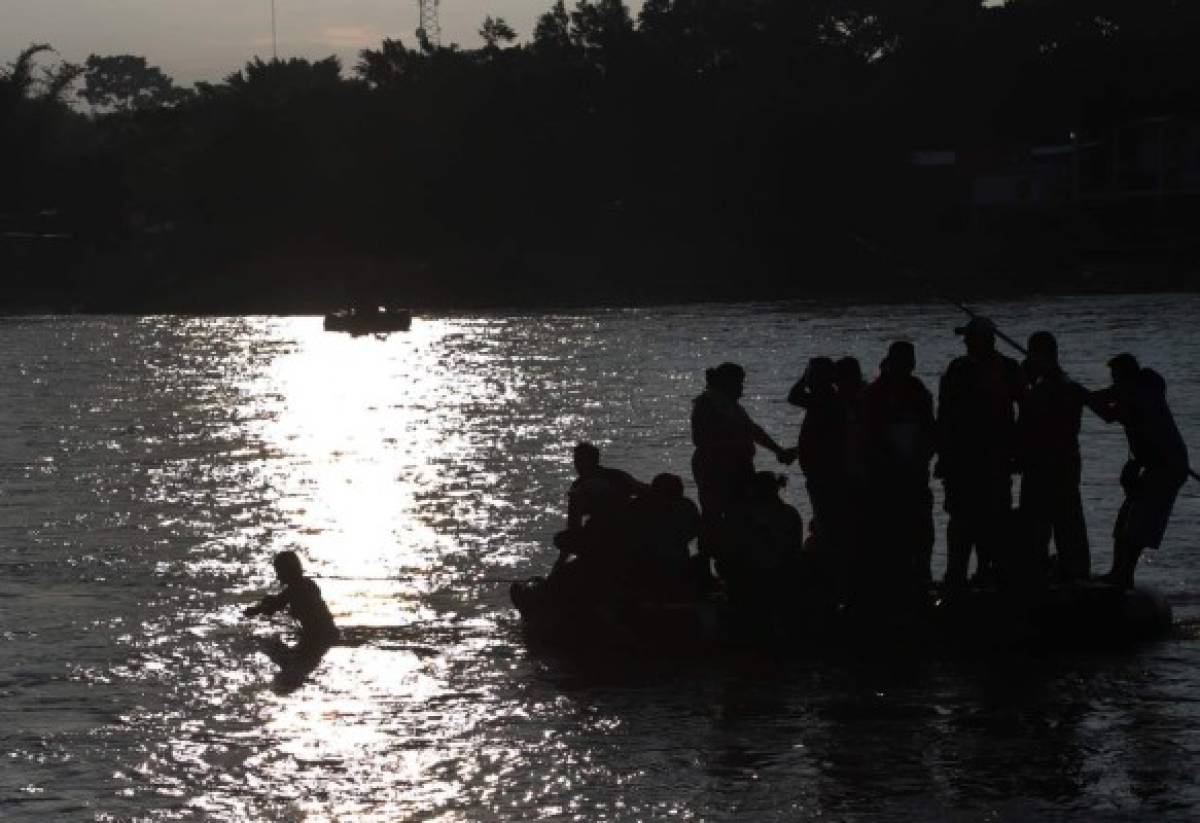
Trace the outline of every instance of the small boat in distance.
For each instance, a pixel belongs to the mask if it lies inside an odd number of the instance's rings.
[[[332,312],[324,316],[324,331],[347,332],[355,336],[369,334],[385,334],[397,331],[408,331],[411,325],[412,315],[409,310],[378,306],[359,306]]]

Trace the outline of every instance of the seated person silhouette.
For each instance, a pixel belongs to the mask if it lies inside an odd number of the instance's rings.
[[[551,573],[551,581],[573,595],[593,595],[608,591],[627,571],[632,501],[650,490],[626,472],[601,465],[599,448],[583,441],[574,447],[573,460],[577,475],[569,490],[567,528],[555,535],[554,543],[561,553]]]
[[[280,593],[266,596],[257,604],[244,610],[244,616],[272,615],[286,608],[300,626],[299,643],[289,648],[277,640],[267,652],[276,663],[282,666],[292,664],[316,664],[330,647],[336,644],[339,638],[339,632],[317,585],[312,579],[304,575],[300,559],[294,551],[281,551],[274,556],[273,563],[278,580],[285,586]]]
[[[677,475],[663,472],[652,479],[649,492],[632,503],[633,529],[632,584],[644,597],[663,601],[691,599],[695,597],[696,584],[689,544],[698,537],[700,530],[700,512],[696,504],[685,496],[682,479]]]
[[[768,471],[755,472],[749,497],[731,511],[726,523],[727,534],[723,543],[724,551],[718,558],[718,571],[725,580],[731,602],[736,606],[752,611],[770,612],[776,604],[790,601],[791,584],[789,579],[800,555],[805,537],[803,521],[798,511],[781,498],[780,491],[787,479]]]

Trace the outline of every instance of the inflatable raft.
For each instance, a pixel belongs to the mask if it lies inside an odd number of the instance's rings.
[[[729,646],[759,645],[794,650],[882,648],[952,653],[1001,648],[1113,649],[1167,637],[1173,624],[1172,606],[1163,597],[1148,589],[1124,590],[1100,583],[1090,582],[1020,591],[970,588],[948,593],[934,588],[923,595],[866,604],[808,605],[800,595],[788,601],[739,609],[720,595],[670,602],[631,598],[603,602],[564,595],[540,577],[511,585],[510,594],[529,636],[567,648],[631,650],[643,649],[659,653],[691,652]]]

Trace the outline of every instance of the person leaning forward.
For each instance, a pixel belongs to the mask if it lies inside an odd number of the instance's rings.
[[[1136,566],[1145,548],[1157,549],[1161,544],[1177,494],[1189,475],[1189,454],[1166,400],[1166,381],[1154,370],[1141,367],[1134,355],[1121,353],[1108,362],[1113,385],[1090,395],[1089,406],[1106,422],[1123,425],[1131,456],[1121,473],[1121,482],[1126,494],[1114,527],[1114,549],[1112,570],[1100,579],[1132,589]]]
[[[996,327],[987,317],[975,316],[964,326],[954,330],[964,338],[967,354],[952,361],[940,380],[937,422],[939,457],[935,473],[944,480],[945,508],[948,515],[946,585],[957,586],[966,583],[972,549],[977,555],[977,579],[985,583],[996,580],[1011,536],[1012,476],[1015,467],[1016,421],[1015,409],[1026,389],[1020,364],[995,350]]]

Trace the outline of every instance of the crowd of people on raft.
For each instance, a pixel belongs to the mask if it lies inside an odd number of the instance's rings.
[[[786,398],[805,411],[796,447],[783,447],[741,407],[746,372],[729,362],[706,371],[706,388],[694,401],[691,418],[692,470],[700,506],[686,498],[681,477],[661,473],[648,484],[601,462],[599,449],[587,442],[576,445],[573,456],[577,477],[569,490],[567,526],[554,537],[560,555],[546,583],[551,590],[580,602],[612,595],[672,601],[722,586],[732,601],[752,606],[803,580],[808,591],[842,603],[931,590],[934,529],[931,475],[944,483],[947,563],[941,587],[1033,587],[1091,579],[1091,557],[1080,492],[1080,424],[1085,408],[1125,429],[1130,457],[1119,477],[1125,496],[1113,530],[1113,564],[1100,581],[1131,589],[1139,556],[1161,544],[1177,494],[1189,475],[1188,452],[1167,403],[1165,379],[1126,353],[1110,359],[1111,386],[1091,392],[1069,378],[1060,366],[1056,338],[1045,330],[1030,336],[1023,363],[997,351],[997,328],[987,317],[976,316],[955,331],[963,337],[966,353],[951,362],[939,380],[937,401],[915,373],[916,353],[910,341],[892,343],[874,381],[866,382],[856,358],[813,358]],[[786,479],[771,471],[756,471],[753,458],[760,447],[786,465],[799,461],[813,512],[806,532],[800,513],[779,496]],[[1014,507],[1013,476],[1020,476],[1019,496]]]

